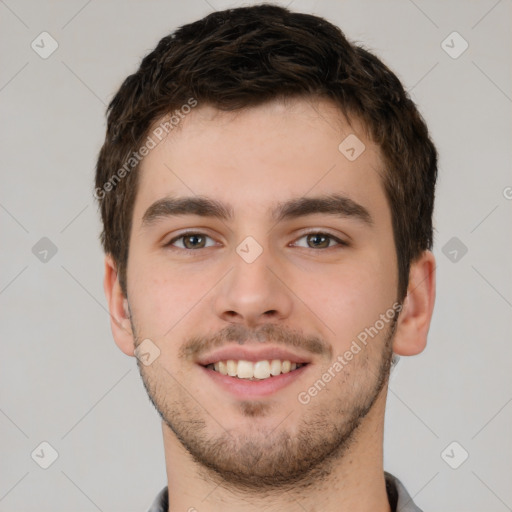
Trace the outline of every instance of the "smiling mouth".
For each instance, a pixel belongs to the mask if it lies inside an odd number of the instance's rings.
[[[262,380],[269,379],[276,376],[292,372],[303,366],[309,363],[293,363],[288,360],[281,360],[277,359],[269,360],[263,360],[255,362],[244,360],[234,360],[230,359],[209,364],[204,366],[206,368],[227,376],[245,380]]]

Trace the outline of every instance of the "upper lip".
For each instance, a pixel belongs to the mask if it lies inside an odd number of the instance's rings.
[[[276,359],[283,360],[288,360],[293,363],[307,363],[311,362],[311,358],[307,356],[292,352],[282,347],[268,346],[257,347],[241,346],[226,346],[199,357],[196,361],[196,363],[204,366],[221,361],[232,360],[245,360],[253,362]]]

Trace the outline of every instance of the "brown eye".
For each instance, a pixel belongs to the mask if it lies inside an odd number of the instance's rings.
[[[331,241],[335,241],[339,245],[346,246],[347,244],[341,240],[334,236],[327,233],[317,232],[309,233],[302,236],[297,240],[306,239],[307,247],[304,248],[319,249],[326,249],[332,247]]]
[[[193,235],[187,235],[183,237],[184,242],[184,246],[188,249],[194,249],[200,247],[204,247],[205,237],[201,235],[191,234]]]
[[[308,243],[311,243],[313,248],[325,248],[329,247],[330,243],[330,237],[322,234],[310,234],[312,235],[307,235]]]
[[[173,248],[189,250],[201,249],[206,247],[205,243],[208,236],[201,233],[187,233],[179,236],[171,240],[167,245]],[[174,244],[178,241],[181,241],[181,247]]]

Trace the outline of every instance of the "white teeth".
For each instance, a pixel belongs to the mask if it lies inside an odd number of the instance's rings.
[[[237,374],[237,362],[233,360],[227,360],[226,364],[227,366],[227,374],[230,376],[235,377]]]
[[[254,364],[254,377],[258,379],[264,379],[270,377],[270,365],[268,361],[266,360],[262,360],[264,361],[259,361]]]
[[[226,362],[222,361],[219,361],[219,372],[224,375],[228,375],[227,366]]]
[[[249,361],[243,360],[239,360],[238,363],[237,376],[240,378],[253,378],[254,376],[254,364]]]
[[[292,371],[304,365],[301,363],[292,363],[288,360],[280,360],[275,359],[271,360],[263,360],[255,362],[244,360],[235,360],[219,361],[207,366],[222,374],[243,379],[265,379]]]
[[[280,374],[281,372],[281,361],[279,360],[275,360],[275,359],[271,361],[270,366],[270,371],[271,375],[275,376]]]

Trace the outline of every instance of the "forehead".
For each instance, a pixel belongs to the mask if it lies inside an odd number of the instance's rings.
[[[225,204],[237,215],[263,215],[275,221],[276,204],[282,204],[286,199],[339,193],[360,204],[368,204],[368,210],[386,207],[382,184],[382,161],[379,148],[368,139],[360,123],[353,121],[349,124],[335,105],[328,100],[298,99],[284,102],[276,101],[237,111],[220,111],[213,107],[199,104],[144,158],[139,169],[140,176],[134,212],[135,225],[141,222],[147,208],[156,201],[165,197],[206,196]]]

